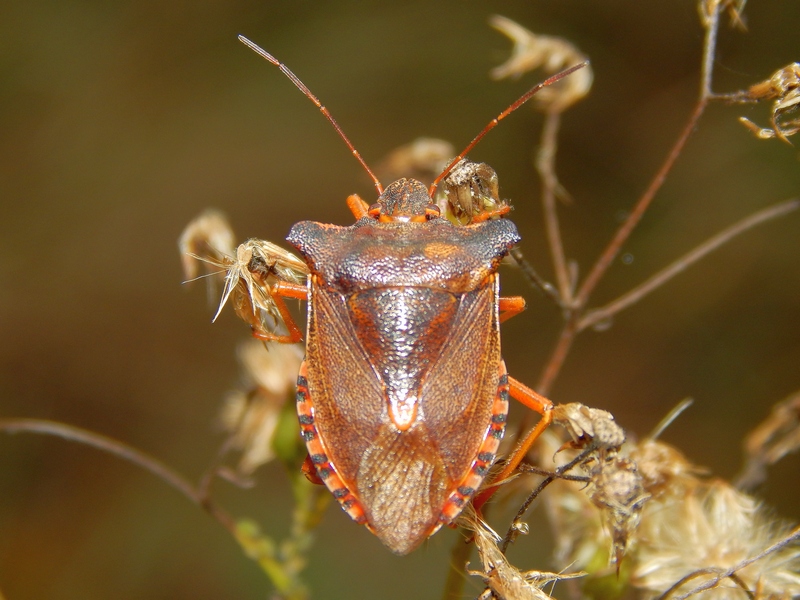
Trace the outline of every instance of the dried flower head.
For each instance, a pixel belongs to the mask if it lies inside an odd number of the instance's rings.
[[[698,9],[701,21],[704,27],[709,27],[712,20],[713,15],[722,10],[727,10],[731,26],[743,31],[747,30],[742,15],[747,0],[701,0],[698,4]]]
[[[249,475],[258,467],[274,458],[275,454],[272,442],[279,419],[281,409],[291,395],[302,360],[302,350],[295,344],[273,344],[267,352],[262,343],[251,339],[240,346],[238,353],[248,388],[233,392],[227,396],[220,417],[224,429],[232,434],[232,446],[243,453],[237,468],[242,475]]]
[[[497,214],[509,211],[509,205],[499,197],[499,184],[496,172],[487,163],[477,163],[462,159],[450,172],[444,179],[440,188],[444,193],[446,201],[446,214],[454,221],[459,224],[467,224],[491,214]]]
[[[761,128],[745,117],[740,117],[740,121],[758,137],[762,139],[778,138],[790,144],[788,137],[800,131],[800,117],[797,113],[800,108],[800,63],[793,63],[777,71],[769,78],[752,86],[737,98],[738,100],[758,102],[764,100],[773,100],[771,119],[772,128]]]
[[[763,552],[786,537],[786,528],[774,520],[754,499],[721,480],[702,478],[702,469],[693,465],[677,450],[652,438],[637,444],[627,442],[619,455],[599,453],[584,464],[592,482],[584,489],[572,481],[556,480],[543,496],[555,531],[558,561],[589,570],[594,578],[607,573],[599,557],[619,558],[622,550],[629,568],[629,584],[643,593],[645,598],[655,598],[686,578],[685,582],[670,592],[679,597],[698,586],[709,586],[708,597],[723,600],[744,597],[742,586],[752,593],[760,589],[760,597],[790,598],[800,594],[800,547],[788,543],[768,552]],[[549,448],[555,450],[559,441],[552,435],[542,436]],[[722,576],[730,570],[733,576]],[[563,454],[558,461],[568,460]]]
[[[721,479],[700,482],[681,494],[667,494],[646,506],[637,535],[638,542],[631,577],[631,584],[647,593],[645,597],[654,597],[670,590],[673,596],[680,597],[686,592],[710,582],[714,586],[702,597],[717,600],[733,600],[745,597],[743,589],[753,594],[759,589],[761,598],[792,598],[800,594],[800,545],[788,545],[748,563],[785,535],[786,528],[777,524],[753,498],[738,491]],[[719,574],[729,570],[735,571],[734,577],[719,578]],[[683,585],[674,586],[683,580]]]
[[[381,163],[377,170],[386,178],[393,181],[402,177],[412,178],[429,183],[447,166],[450,160],[456,153],[453,145],[446,141],[441,139],[421,137],[392,151]]]
[[[233,253],[235,240],[233,231],[223,213],[213,209],[207,209],[188,224],[182,233],[178,242],[184,276],[187,281],[196,280],[201,264],[207,278],[209,303],[212,304],[218,293],[219,278],[213,276],[222,274],[221,268],[223,259]]]
[[[550,75],[564,68],[587,61],[587,57],[578,50],[576,46],[564,39],[558,37],[535,34],[508,18],[496,15],[490,18],[490,25],[511,39],[514,44],[511,57],[504,63],[491,71],[491,76],[496,79],[508,77],[517,78],[530,71],[541,67]],[[543,110],[560,113],[585,96],[590,90],[593,78],[591,67],[587,66],[555,84],[539,91],[534,98],[535,103]]]
[[[593,503],[601,510],[601,514],[606,530],[610,533],[612,545],[611,554],[613,562],[619,565],[638,526],[645,503],[651,497],[645,492],[641,476],[634,460],[615,455],[603,460],[598,460],[589,473],[591,482],[587,491]]]

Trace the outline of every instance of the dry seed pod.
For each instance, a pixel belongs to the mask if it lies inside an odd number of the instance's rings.
[[[568,41],[558,37],[535,34],[508,18],[496,15],[490,18],[490,25],[510,38],[514,44],[511,57],[504,63],[491,71],[491,76],[496,79],[508,77],[518,78],[523,74],[541,67],[550,75],[565,67],[587,61],[587,57]],[[546,111],[561,112],[585,96],[590,90],[593,78],[592,68],[588,65],[567,78],[540,91],[534,99],[537,106]]]

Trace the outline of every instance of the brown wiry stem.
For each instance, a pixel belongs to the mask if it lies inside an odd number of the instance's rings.
[[[557,148],[557,137],[560,124],[560,112],[548,111],[546,114],[539,149],[536,155],[535,166],[542,179],[542,201],[545,229],[554,269],[555,277],[562,304],[568,306],[572,305],[573,291],[571,281],[561,238],[558,218],[556,208],[556,194],[559,185],[555,173],[555,159]]]
[[[626,219],[614,235],[611,241],[602,253],[581,285],[575,299],[575,306],[579,309],[585,306],[589,297],[618,254],[621,248],[640,221],[642,217],[666,179],[708,104],[707,100],[703,97],[697,104],[690,118],[670,152],[648,187]]]
[[[713,95],[711,88],[711,82],[716,45],[718,25],[718,6],[715,5],[706,23],[706,33],[703,46],[702,69],[700,87],[700,97],[687,123],[669,153],[666,159],[628,216],[598,259],[581,285],[571,304],[572,309],[567,315],[567,320],[536,388],[538,392],[547,395],[559,373],[574,340],[575,335],[580,331],[579,324],[580,319],[590,296],[641,219],[670,172]]]
[[[603,307],[589,311],[578,321],[577,330],[581,331],[611,317],[619,312],[635,303],[702,258],[744,232],[772,219],[782,216],[797,209],[800,205],[800,201],[794,199],[771,206],[755,213],[727,228],[700,245],[651,277],[644,282]]]
[[[17,433],[33,433],[54,436],[93,447],[138,466],[154,475],[178,491],[194,504],[201,507],[231,533],[235,533],[236,525],[232,517],[214,503],[186,479],[157,459],[120,441],[70,425],[46,420],[21,418],[19,419],[0,419],[0,431],[12,434]]]

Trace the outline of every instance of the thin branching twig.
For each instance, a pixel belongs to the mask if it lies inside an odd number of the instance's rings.
[[[596,324],[612,317],[624,309],[632,305],[702,258],[739,235],[769,220],[783,216],[797,209],[800,205],[800,201],[792,199],[761,210],[730,226],[714,236],[652,276],[647,280],[601,308],[590,310],[578,321],[577,330],[581,331]]]
[[[24,433],[33,433],[58,437],[70,441],[93,447],[122,459],[149,472],[180,493],[194,504],[202,508],[231,533],[235,533],[236,527],[234,519],[214,503],[197,487],[181,475],[157,459],[118,440],[74,426],[47,420],[18,418],[20,419],[0,419],[0,430],[9,434]]]

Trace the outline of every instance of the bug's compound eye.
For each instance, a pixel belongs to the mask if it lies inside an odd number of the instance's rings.
[[[375,203],[370,206],[368,210],[368,215],[373,218],[377,218],[380,216],[381,212],[381,206],[379,203]]]
[[[441,211],[440,207],[436,204],[431,203],[426,206],[425,212],[427,219],[437,218],[441,216]]]

